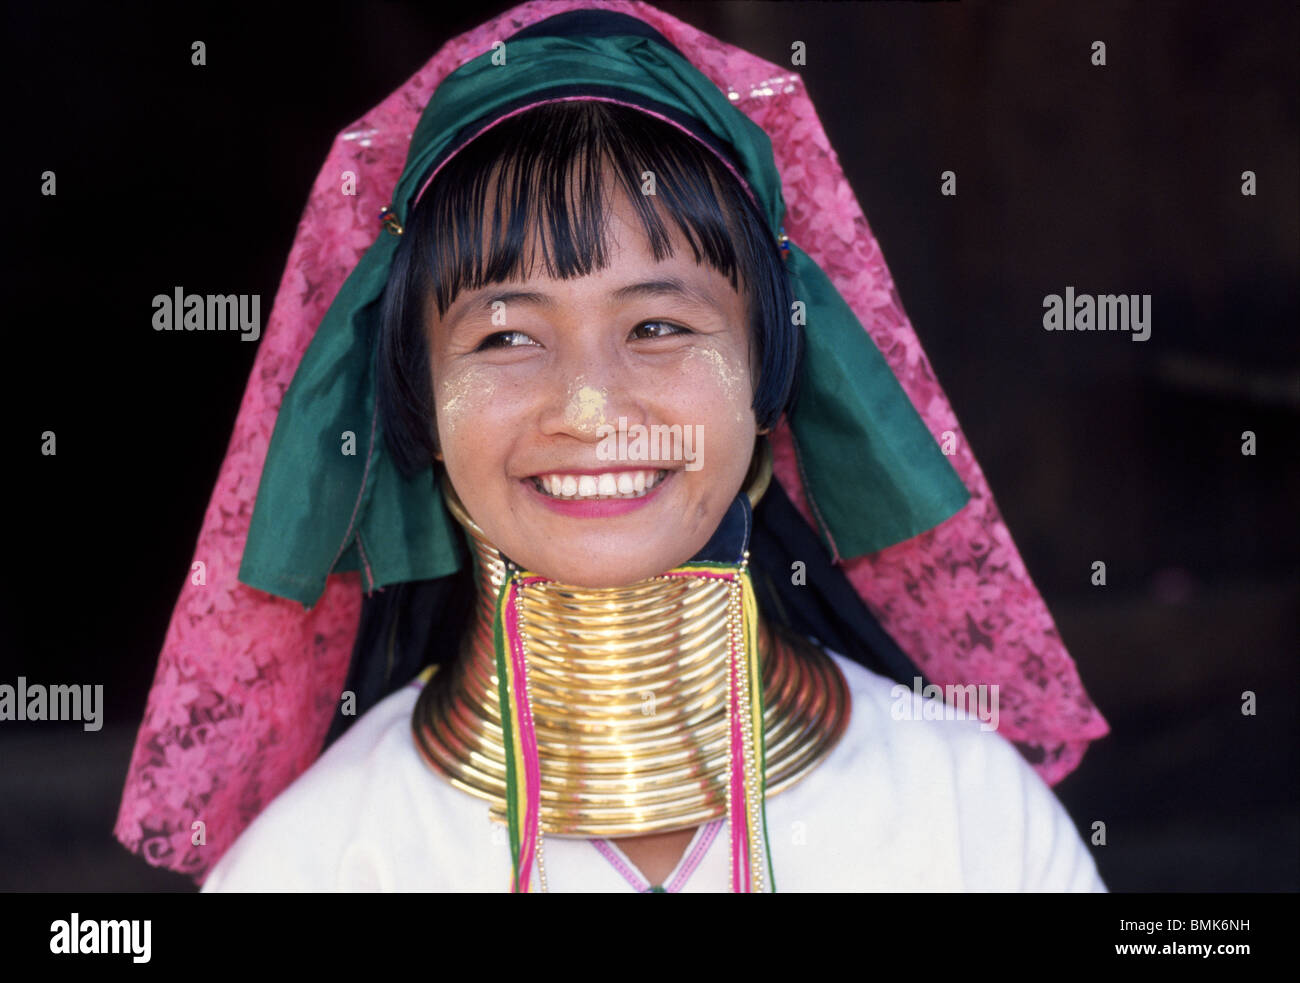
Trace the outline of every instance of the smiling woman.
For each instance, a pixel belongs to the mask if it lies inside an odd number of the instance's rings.
[[[1089,739],[1104,733],[964,446],[953,469],[931,431],[957,428],[900,311],[876,308],[908,354],[888,363],[854,314],[891,292],[879,253],[859,215],[844,249],[819,248],[840,286],[792,239],[813,235],[846,186],[794,76],[773,87],[775,69],[638,3],[621,12],[526,5],[453,44],[380,111],[407,163],[374,183],[392,190],[378,235],[341,285],[310,221],[301,234],[313,251],[295,254],[307,284],[322,276],[333,299],[323,317],[290,309],[318,291],[283,290],[264,343],[295,368],[291,386],[259,418],[275,418],[246,537],[236,529],[240,583],[217,563],[225,637],[189,628],[166,653],[129,781],[117,834],[155,859],[206,877],[204,890],[722,891],[810,890],[1103,890],[1092,861],[1063,809],[1011,740],[1033,753],[1049,781],[1068,773]],[[895,690],[922,680],[914,659],[938,668],[940,682],[1014,688],[1005,735],[931,707],[899,717]],[[799,223],[788,237],[782,183],[768,135],[746,111],[781,133]],[[971,622],[997,651],[976,666],[955,641]],[[745,81],[745,110],[692,62]],[[255,394],[277,391],[282,362],[267,360]],[[241,457],[221,486],[247,489],[248,465]],[[359,436],[364,454],[338,453],[339,433]],[[190,818],[211,831],[211,845],[190,840]],[[176,742],[189,766],[178,774],[166,749]]]
[[[756,441],[789,406],[802,338],[788,316],[790,288],[779,249],[747,191],[714,151],[686,132],[631,106],[602,100],[545,102],[492,125],[435,167],[404,224],[384,298],[377,391],[381,425],[403,474],[412,479],[441,462],[449,502],[479,547],[481,623],[506,636],[491,607],[506,577],[503,556],[542,579],[529,593],[530,622],[548,603],[547,583],[564,586],[553,634],[517,632],[542,663],[520,662],[535,684],[574,699],[525,698],[536,729],[538,827],[554,834],[617,834],[622,850],[651,883],[659,884],[675,869],[701,819],[713,818],[719,804],[691,791],[701,772],[718,772],[725,759],[704,754],[705,735],[727,720],[727,632],[707,631],[702,645],[657,637],[645,622],[645,606],[655,600],[664,614],[701,623],[690,605],[729,602],[735,592],[716,581],[690,589],[663,577],[697,555],[719,529],[754,464]],[[490,800],[510,798],[511,749],[491,737],[512,705],[507,693],[496,717],[475,710],[493,704],[493,651],[467,632],[453,667],[428,683],[415,710],[416,731],[427,761],[459,787]],[[710,464],[667,454],[610,464],[601,455],[614,420],[626,432],[709,433]],[[827,713],[792,746],[809,759],[842,730],[845,714]],[[672,767],[645,740],[646,725],[671,732]],[[500,768],[495,781],[476,775],[463,750],[467,745]],[[668,709],[712,701],[714,720],[688,721]],[[697,661],[701,678],[693,684],[672,683],[671,673],[689,659]],[[808,695],[845,708],[848,700],[813,683]],[[547,741],[544,735],[595,730],[596,740]],[[574,713],[577,702],[597,703],[594,714]],[[615,806],[590,802],[591,796],[619,799]],[[633,585],[641,596],[606,590]],[[665,706],[645,714],[646,697]],[[775,662],[764,634],[764,664]],[[590,678],[575,689],[573,669]],[[600,610],[598,627],[583,615]],[[821,656],[827,679],[836,670]]]

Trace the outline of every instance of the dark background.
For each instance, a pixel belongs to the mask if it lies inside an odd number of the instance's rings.
[[[901,296],[1088,689],[1114,730],[1056,790],[1085,835],[1094,819],[1107,822],[1108,846],[1091,848],[1112,891],[1293,891],[1300,887],[1296,659],[1300,651],[1300,425],[1297,85],[1300,20],[1295,3],[1067,3],[660,3],[661,9],[775,63],[788,64],[792,40],[808,44],[803,78],[890,265]],[[125,11],[96,3],[4,11],[7,375],[4,422],[11,438],[0,681],[104,683],[106,726],[88,734],[77,724],[0,722],[0,888],[30,890],[193,890],[192,882],[133,858],[110,836],[135,731],[256,349],[237,336],[153,332],[151,297],[172,291],[260,294],[265,323],[309,188],[335,135],[404,82],[449,38],[512,6],[393,2],[351,6],[317,2],[299,17],[270,4]],[[1070,285],[1082,292],[1152,294],[1152,338],[1044,332],[1041,299]],[[957,171],[958,197],[939,196],[939,173]],[[58,456],[40,456],[39,433],[57,431]],[[57,197],[38,194],[43,170],[57,172]],[[1106,561],[1108,586],[1089,585],[1093,561]],[[1107,66],[1089,64],[1092,41],[1107,42]],[[1239,194],[1245,169],[1257,172],[1258,196]],[[190,66],[192,41],[207,43],[207,66]],[[1242,430],[1257,434],[1257,456],[1240,454]],[[1258,715],[1240,714],[1245,689],[1257,692]]]

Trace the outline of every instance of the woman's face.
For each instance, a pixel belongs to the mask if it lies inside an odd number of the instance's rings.
[[[461,501],[492,543],[524,568],[564,583],[597,588],[634,583],[689,560],[709,540],[744,481],[756,437],[745,300],[723,275],[695,261],[689,246],[671,222],[674,255],[656,263],[630,203],[618,194],[610,215],[609,263],[604,270],[566,281],[549,278],[540,262],[533,277],[460,293],[443,318],[431,300],[426,306],[440,456]]]

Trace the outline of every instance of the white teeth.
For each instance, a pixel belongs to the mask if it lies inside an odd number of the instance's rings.
[[[533,480],[539,490],[554,497],[568,499],[631,498],[640,497],[653,488],[667,476],[667,471],[638,470],[634,471],[608,472],[594,475],[546,474],[536,476]]]

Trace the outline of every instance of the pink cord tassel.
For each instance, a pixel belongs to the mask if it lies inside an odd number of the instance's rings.
[[[730,812],[729,821],[731,832],[733,893],[749,893],[752,889],[750,877],[748,804],[745,796],[744,775],[745,756],[739,708],[739,689],[737,677],[737,656],[733,640],[729,663],[729,686],[731,695],[729,707],[730,751]]]

